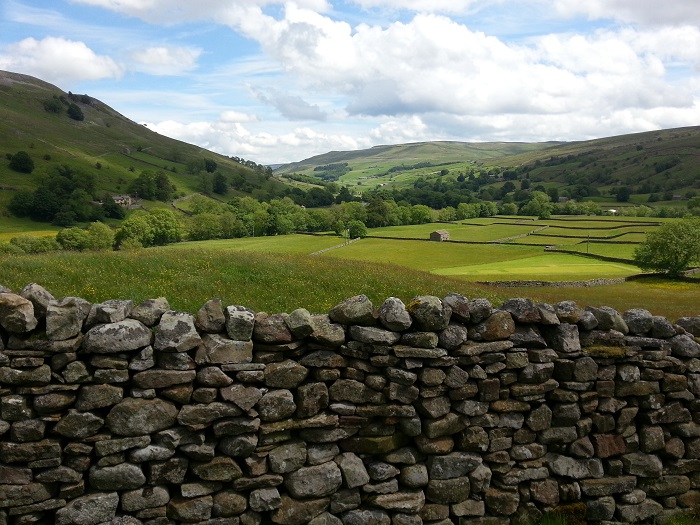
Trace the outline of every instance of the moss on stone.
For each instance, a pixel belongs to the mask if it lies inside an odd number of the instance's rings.
[[[583,348],[583,354],[588,356],[602,358],[622,358],[626,356],[626,349],[623,347],[616,346],[596,345],[591,346]]]

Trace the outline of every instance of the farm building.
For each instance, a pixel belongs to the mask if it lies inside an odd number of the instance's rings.
[[[449,240],[450,238],[449,232],[446,230],[436,230],[430,234],[430,240],[432,241],[441,242]]]
[[[125,208],[129,208],[135,203],[136,199],[130,195],[125,194],[123,195],[116,195],[111,198],[115,201],[115,203]]]

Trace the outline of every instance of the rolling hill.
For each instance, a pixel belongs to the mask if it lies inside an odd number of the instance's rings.
[[[612,195],[620,187],[628,187],[632,195],[639,195],[639,200],[657,192],[661,198],[700,190],[700,126],[631,134],[580,142],[515,143],[487,143],[433,142],[380,146],[358,151],[331,152],[277,168],[275,173],[282,176],[297,174],[334,180],[350,186],[365,186],[355,191],[383,186],[399,188],[411,186],[419,178],[435,179],[444,176],[473,173],[488,173],[497,181],[506,171],[517,172],[517,179],[528,178],[532,182],[541,183],[548,187],[569,188],[581,185],[596,189],[602,195]]]
[[[623,187],[633,202],[668,202],[700,192],[700,127],[678,128],[577,142],[515,143],[471,143],[448,141],[376,146],[367,150],[331,152],[277,168],[273,177],[270,169],[250,161],[221,155],[158,134],[122,115],[104,103],[88,95],[77,95],[30,76],[0,71],[0,142],[5,159],[0,159],[0,215],[7,215],[7,205],[19,190],[34,190],[44,176],[57,166],[66,165],[94,176],[96,181],[95,195],[126,193],[132,181],[145,171],[162,171],[176,187],[175,197],[200,191],[210,185],[213,174],[204,169],[208,161],[227,182],[222,199],[248,195],[265,200],[288,193],[291,185],[305,189],[330,181],[337,181],[357,195],[369,190],[401,190],[414,187],[418,181],[438,193],[447,193],[466,178],[478,181],[471,191],[488,200],[499,199],[501,187],[509,181],[554,190],[565,190],[562,194],[577,198],[585,196],[611,202]],[[11,158],[20,151],[27,152],[35,167],[30,174],[10,169]],[[440,199],[433,199],[429,204],[440,208]],[[492,192],[490,197],[483,195],[484,190]]]
[[[263,193],[281,185],[264,167],[250,161],[223,156],[190,144],[160,135],[122,115],[104,103],[88,95],[76,95],[33,77],[0,70],[0,141],[3,158],[0,162],[0,210],[4,209],[14,194],[20,190],[32,190],[37,186],[39,179],[55,166],[66,165],[83,172],[95,175],[97,193],[121,194],[126,192],[129,183],[145,170],[165,172],[176,188],[176,196],[200,191],[208,176],[203,164],[207,161],[226,177],[229,186],[221,198],[228,198],[238,195],[250,195],[255,189]],[[36,168],[30,173],[22,173],[9,168],[10,158],[20,151],[27,151]],[[68,111],[73,111],[78,118],[71,118]]]

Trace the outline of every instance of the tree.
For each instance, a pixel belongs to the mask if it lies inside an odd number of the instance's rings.
[[[157,188],[155,176],[151,171],[144,171],[134,180],[128,185],[128,192],[133,195],[142,199],[151,200],[155,200]]]
[[[351,239],[362,238],[367,237],[367,229],[364,223],[360,221],[356,220],[351,220],[347,225],[348,234]]]
[[[225,175],[219,172],[214,174],[213,185],[213,192],[218,194],[223,195],[228,191],[228,181]]]
[[[67,111],[68,116],[72,119],[78,121],[84,121],[84,115],[82,111],[78,105],[74,103],[71,103]]]
[[[700,218],[675,220],[664,225],[657,230],[648,234],[646,240],[635,249],[634,256],[635,264],[643,270],[652,270],[666,274],[670,277],[678,277],[688,266],[700,264]]]
[[[204,212],[196,215],[192,217],[189,223],[188,236],[190,240],[202,240],[215,239],[223,237],[222,225],[219,216],[213,213]]]
[[[538,191],[533,191],[531,194],[531,198],[520,210],[523,215],[536,216],[541,219],[546,219],[550,217],[552,209],[552,205],[550,201],[550,197],[546,193]]]
[[[556,203],[558,203],[560,198],[559,189],[556,187],[549,187],[546,192],[549,196],[551,200],[551,202]]]
[[[22,173],[31,173],[34,169],[34,162],[26,151],[19,151],[13,155],[10,160],[9,167],[13,170]]]
[[[77,227],[71,227],[59,231],[56,236],[56,241],[64,250],[77,251],[82,251],[88,248],[89,244],[89,237],[87,232]]]
[[[18,217],[25,217],[32,214],[34,207],[34,193],[26,190],[22,190],[15,193],[11,199],[8,208],[11,213]]]
[[[20,235],[10,239],[10,244],[11,244],[20,249],[25,253],[30,254],[43,253],[60,250],[60,247],[53,237],[37,237],[29,235]]]
[[[421,224],[430,223],[432,220],[432,211],[428,206],[424,205],[416,205],[411,208],[411,220],[412,224]]]
[[[104,223],[98,221],[91,223],[87,230],[88,240],[88,244],[87,248],[94,251],[98,251],[111,250],[114,243],[114,239],[115,235],[112,229]]]
[[[347,187],[348,186],[343,186],[340,190],[335,199],[335,203],[339,204],[343,202],[350,202],[354,200],[353,196]]]
[[[618,202],[628,202],[632,193],[632,192],[630,188],[625,186],[618,189],[615,195],[617,203]]]
[[[182,237],[182,229],[175,213],[169,210],[163,209],[156,209],[146,216],[147,221],[153,230],[154,235],[153,240],[153,245],[163,245],[180,241]]]
[[[116,234],[115,239],[116,244],[121,250],[126,246],[131,248],[136,247],[150,246],[153,243],[154,233],[153,229],[144,215],[133,216],[123,222]]]
[[[102,208],[105,217],[109,218],[122,219],[126,216],[125,210],[118,204],[114,200],[109,194],[105,194],[103,200],[103,204]]]
[[[517,213],[517,205],[514,203],[505,203],[501,205],[499,212],[502,215],[516,215]]]
[[[163,202],[168,201],[172,198],[173,193],[176,191],[176,187],[171,182],[167,175],[162,171],[158,171],[155,175],[155,183],[156,187],[155,196],[156,200],[163,201]]]

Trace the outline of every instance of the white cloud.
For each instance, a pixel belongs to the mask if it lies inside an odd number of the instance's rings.
[[[400,115],[434,113],[469,115],[512,113],[534,115],[589,113],[593,114],[639,107],[646,108],[658,105],[672,107],[692,105],[695,95],[688,86],[673,82],[667,77],[667,68],[679,60],[698,62],[700,34],[696,28],[687,27],[676,34],[667,29],[643,32],[630,29],[608,30],[588,35],[572,34],[551,34],[523,43],[507,43],[469,28],[444,16],[420,14],[407,23],[396,22],[385,28],[365,25],[354,27],[307,10],[288,5],[283,19],[276,20],[262,13],[249,12],[245,23],[230,19],[252,38],[257,38],[268,53],[276,58],[299,83],[318,93],[332,92],[345,94],[349,113],[357,115]],[[268,28],[266,32],[257,31],[262,24]]]
[[[94,80],[106,78],[118,78],[122,76],[124,68],[109,57],[97,54],[82,42],[67,40],[63,38],[49,37],[40,40],[28,38],[8,46],[0,52],[0,69],[4,69],[33,75],[49,82],[60,84],[86,80]]]
[[[258,45],[241,56],[232,51],[226,63],[219,62],[208,71],[203,67],[224,55],[223,49],[209,50],[215,43],[200,39],[201,48],[154,46],[144,37],[129,43],[144,49],[131,55],[136,64],[114,66],[156,74],[181,74],[178,92],[163,92],[161,99],[140,103],[138,118],[161,132],[211,147],[223,153],[264,160],[294,160],[332,149],[351,149],[381,143],[442,139],[469,140],[546,140],[587,138],[700,122],[700,3],[695,0],[588,0],[298,0],[294,2],[275,0],[69,0],[75,3],[97,6],[159,25],[194,22],[176,36],[185,46],[195,41],[193,34],[222,31],[224,25]],[[495,29],[505,16],[511,24],[520,12],[530,9],[545,16],[534,28],[516,24],[501,33]],[[288,121],[315,121],[313,130]],[[171,42],[160,34],[152,41]],[[474,29],[486,25],[491,34]],[[387,18],[401,10],[401,18]],[[581,23],[584,16],[597,22]],[[197,67],[197,75],[184,75]],[[170,121],[177,110],[177,122]]]
[[[553,0],[556,12],[563,16],[570,16],[583,15],[593,19],[615,19],[627,22],[639,23],[651,25],[659,25],[666,24],[673,25],[700,24],[700,3],[695,0],[670,0],[666,1],[652,0],[560,0]]]
[[[369,133],[374,142],[381,144],[395,144],[422,141],[426,140],[426,134],[430,132],[427,127],[417,115],[400,120],[391,120],[383,123],[373,129]]]
[[[241,112],[230,110],[228,110],[221,113],[219,117],[219,121],[226,123],[244,123],[255,122],[258,120],[256,116],[248,113]]]
[[[361,141],[347,134],[327,133],[306,127],[300,127],[289,129],[280,129],[275,132],[263,131],[252,131],[238,122],[233,122],[223,119],[209,122],[205,121],[184,123],[171,120],[147,124],[150,130],[187,142],[193,143],[225,155],[242,157],[261,162],[277,163],[299,160],[320,152],[332,150],[353,150],[370,146],[371,142],[367,140]]]
[[[134,63],[129,67],[134,70],[143,72],[154,75],[177,75],[197,68],[197,61],[202,52],[200,49],[166,46],[158,46],[132,51],[128,56]]]

